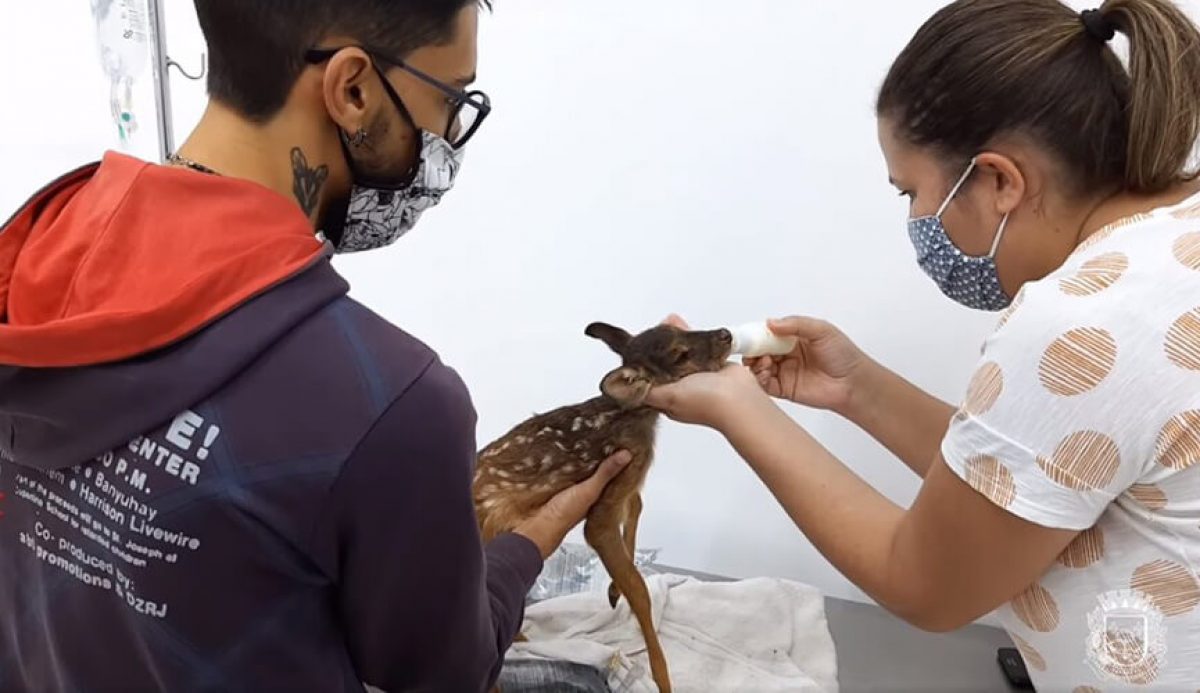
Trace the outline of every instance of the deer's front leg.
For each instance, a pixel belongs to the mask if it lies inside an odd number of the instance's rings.
[[[636,539],[638,524],[643,507],[642,499],[639,492],[635,492],[627,499],[624,515],[625,519],[623,528],[624,544],[630,559],[635,561],[636,567]],[[615,608],[620,596],[616,583],[611,581],[608,587],[608,596],[611,607]]]
[[[653,622],[651,600],[644,581],[627,550],[620,531],[622,507],[607,505],[602,502],[593,508],[585,524],[584,533],[588,544],[595,550],[620,593],[625,596],[638,623],[646,644],[652,675],[661,692],[667,693],[671,690],[666,662]]]

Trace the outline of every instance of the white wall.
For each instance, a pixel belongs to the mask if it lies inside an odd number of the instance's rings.
[[[496,110],[470,149],[460,185],[413,235],[391,250],[338,260],[360,300],[435,346],[471,385],[480,414],[481,444],[533,412],[588,397],[616,359],[581,333],[588,321],[606,320],[637,329],[675,311],[706,327],[796,311],[834,320],[871,353],[943,398],[959,397],[991,320],[944,301],[915,265],[904,229],[906,206],[889,186],[875,139],[872,98],[891,60],[940,0],[821,3],[780,0],[555,0],[498,0],[495,15],[482,21],[481,87],[491,94]],[[736,576],[779,575],[810,582],[836,596],[862,597],[803,538],[747,469],[715,435],[667,423],[648,486],[640,542],[660,549],[665,563]],[[6,106],[0,113],[0,218],[51,176],[97,155],[113,142],[86,2],[43,0],[35,7],[12,3],[0,19],[0,79]],[[910,472],[862,433],[830,415],[796,410],[796,417],[857,472],[898,503],[910,504],[918,485]],[[188,0],[168,0],[169,39],[175,58],[192,66],[203,44]],[[179,139],[200,115],[202,88],[173,78]]]
[[[530,413],[590,396],[615,357],[581,333],[588,321],[605,320],[633,328],[651,325],[672,310],[708,327],[796,311],[833,319],[873,353],[944,397],[959,397],[990,319],[977,317],[944,301],[915,265],[904,227],[906,206],[889,186],[875,138],[873,96],[893,56],[938,2],[801,3],[779,0],[666,2],[504,0],[483,24],[480,86],[492,95],[496,111],[471,147],[459,190],[396,250],[342,260],[359,298],[434,344],[471,384],[481,416],[480,440],[490,440]],[[863,597],[812,549],[749,470],[718,437],[706,431],[665,423],[656,464],[648,479],[640,544],[660,548],[663,563],[737,576],[776,575],[800,579],[838,596]],[[797,411],[798,419],[863,476],[899,503],[910,504],[918,486],[910,472],[862,433],[830,415]]]

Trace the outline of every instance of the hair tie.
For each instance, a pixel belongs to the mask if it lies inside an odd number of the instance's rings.
[[[1116,34],[1117,28],[1110,20],[1106,18],[1101,10],[1097,9],[1090,9],[1082,12],[1080,16],[1083,24],[1088,34],[1101,42],[1106,43],[1113,39]]]

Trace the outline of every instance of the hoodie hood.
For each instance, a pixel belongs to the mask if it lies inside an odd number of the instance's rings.
[[[0,231],[0,364],[34,367],[58,367],[102,364],[135,357],[180,340],[267,289],[309,267],[326,255],[298,206],[277,194],[250,182],[150,164],[112,152],[99,164],[82,168],[56,181],[27,204]]]
[[[329,265],[327,246],[316,239],[309,223],[295,204],[274,192],[250,182],[150,164],[112,152],[101,161],[64,176],[40,192],[0,229],[0,458],[26,466],[53,469],[77,465],[160,424],[212,393],[303,320],[346,293],[348,287]]]

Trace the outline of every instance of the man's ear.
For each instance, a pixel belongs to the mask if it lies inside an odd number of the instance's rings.
[[[641,406],[651,391],[652,383],[648,376],[641,370],[629,367],[623,367],[610,372],[603,380],[600,388],[603,394],[617,402],[622,408],[631,409]]]
[[[589,325],[584,332],[588,336],[603,341],[613,351],[619,355],[623,355],[632,338],[628,332],[620,328],[604,323],[597,322]]]

